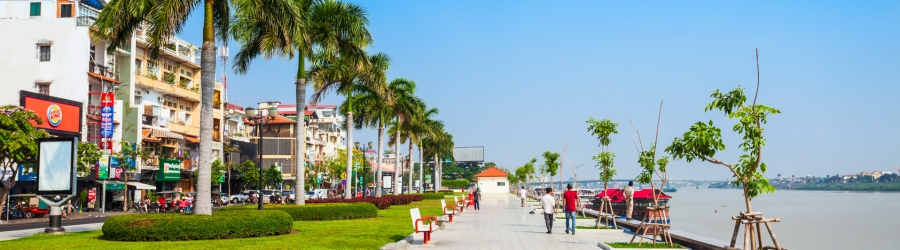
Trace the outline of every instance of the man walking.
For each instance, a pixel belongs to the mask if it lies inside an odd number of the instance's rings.
[[[521,201],[521,207],[524,207],[526,199],[526,191],[524,186],[523,185],[519,191],[518,190]]]
[[[573,189],[573,184],[568,184],[567,187],[568,190],[564,193],[562,197],[565,205],[564,210],[566,221],[565,220],[566,230],[567,235],[571,231],[572,235],[576,234],[575,233],[576,221],[576,216],[577,204],[580,204],[580,199],[577,194]],[[571,224],[569,223],[571,219]]]
[[[473,197],[473,201],[475,210],[480,210],[480,202],[481,194],[479,190],[475,190]]]
[[[545,188],[546,193],[541,199],[541,206],[542,208],[546,226],[548,231],[546,233],[551,235],[552,231],[552,226],[554,218],[556,212],[555,207],[556,201],[551,188]]]
[[[633,185],[633,181],[629,181],[628,185],[629,186],[624,189],[625,200],[626,206],[626,221],[630,221],[632,217],[633,207],[633,196],[634,192]]]

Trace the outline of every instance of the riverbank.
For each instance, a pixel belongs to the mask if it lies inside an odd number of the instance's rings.
[[[900,184],[896,183],[830,183],[828,184],[801,184],[791,188],[797,190],[812,190],[835,191],[900,191]]]

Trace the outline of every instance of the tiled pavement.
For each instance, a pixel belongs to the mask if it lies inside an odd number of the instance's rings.
[[[630,241],[632,235],[625,233],[621,230],[578,230],[574,236],[565,233],[564,219],[558,219],[554,222],[552,234],[546,234],[546,229],[542,215],[537,210],[534,215],[528,213],[536,207],[528,206],[537,202],[531,202],[524,207],[520,207],[519,200],[510,194],[483,194],[480,210],[475,210],[471,207],[467,209],[459,216],[454,216],[454,222],[447,225],[446,230],[440,230],[432,234],[432,240],[426,245],[422,245],[422,234],[417,234],[415,240],[411,245],[411,249],[564,249],[599,249],[598,242],[617,242]],[[578,226],[593,226],[593,219],[578,220]]]

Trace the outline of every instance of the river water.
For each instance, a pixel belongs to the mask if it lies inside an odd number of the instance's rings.
[[[752,201],[753,210],[761,212],[765,218],[780,218],[781,222],[771,224],[782,247],[793,250],[802,249],[900,249],[897,226],[900,226],[900,193],[778,190],[774,193],[760,195]],[[734,221],[730,218],[745,210],[741,190],[735,189],[680,188],[678,192],[666,193],[674,197],[670,201],[670,213],[672,228],[729,242],[734,228]],[[743,232],[738,235],[737,247],[741,247]],[[770,242],[764,234],[764,241]]]

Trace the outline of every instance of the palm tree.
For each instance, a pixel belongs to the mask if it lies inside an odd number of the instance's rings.
[[[317,53],[313,55],[312,66],[309,70],[309,74],[314,83],[315,92],[311,97],[312,103],[316,103],[322,99],[326,93],[333,91],[347,96],[347,111],[354,111],[353,104],[354,85],[361,85],[383,95],[387,91],[378,86],[385,82],[386,70],[389,66],[390,59],[385,53],[376,53],[362,60],[357,60],[353,57],[334,56],[328,53]],[[352,133],[354,126],[353,112],[347,112],[347,135],[348,149],[352,148]],[[348,185],[352,182],[353,150],[347,150],[347,168],[346,181]],[[344,188],[344,199],[351,199],[351,192],[350,188]]]
[[[374,191],[376,197],[381,197],[381,187],[382,185],[380,175],[382,171],[381,165],[383,154],[385,124],[391,120],[393,115],[391,104],[390,96],[385,96],[370,88],[360,85],[354,85],[354,91],[355,93],[351,101],[350,97],[342,103],[340,112],[348,113],[349,102],[356,103],[352,112],[356,114],[354,118],[355,129],[361,129],[364,127],[376,127],[378,130],[378,142],[376,164],[378,166],[373,169],[376,177],[373,181],[375,185]]]
[[[401,140],[401,132],[404,128],[404,124],[414,119],[417,114],[417,111],[423,102],[419,98],[415,96],[416,83],[412,80],[403,78],[398,78],[393,80],[388,85],[388,89],[393,97],[393,103],[392,107],[396,117],[395,130],[395,137],[393,145],[395,149],[396,156],[399,157],[399,145],[405,142],[405,139]],[[399,195],[402,188],[402,180],[398,179],[402,168],[399,165],[394,174],[395,182],[400,184],[393,190],[393,195]],[[410,161],[413,159],[410,156]]]
[[[293,30],[299,19],[294,1],[286,0],[203,0],[203,20],[201,58],[201,69],[200,150],[197,186],[197,200],[195,214],[211,215],[211,186],[212,132],[213,122],[212,111],[216,64],[216,40],[227,42],[232,12],[237,16],[255,20],[269,20],[254,27],[260,30]],[[113,53],[118,48],[129,46],[135,30],[146,25],[150,56],[157,59],[160,50],[176,32],[180,32],[195,6],[200,4],[201,0],[115,0],[104,7],[93,27],[93,38],[108,41],[108,52]],[[289,37],[272,36],[267,41],[273,44],[290,44]]]
[[[444,131],[443,123],[439,121],[429,125],[432,130],[428,133],[426,133],[422,140],[422,144],[425,149],[425,154],[433,157],[433,161],[435,162],[434,175],[434,192],[436,193],[440,191],[442,175],[442,159],[447,156],[452,157],[452,153],[454,146],[452,135]]]
[[[290,0],[295,2],[300,19],[290,32],[256,28],[272,20],[248,18],[240,15],[236,15],[237,20],[232,28],[236,40],[245,44],[236,56],[234,68],[239,73],[244,73],[252,60],[259,55],[269,58],[275,53],[290,58],[298,57],[298,66],[296,80],[296,110],[298,117],[302,116],[305,110],[307,82],[305,62],[312,59],[314,49],[328,55],[361,59],[366,57],[363,48],[373,41],[368,30],[368,20],[366,11],[359,5],[332,0]],[[295,191],[299,194],[305,193],[305,154],[306,133],[295,133],[296,151],[295,173],[296,179]],[[277,44],[276,37],[289,37],[293,42],[289,44]],[[306,131],[305,123],[297,122],[295,131]],[[296,205],[305,205],[305,195],[295,200]]]
[[[425,136],[432,132],[433,128],[440,124],[441,128],[443,126],[443,122],[439,120],[434,119],[439,112],[438,108],[432,108],[428,109],[423,105],[424,112],[421,116],[422,120],[416,127],[413,134],[417,145],[419,149],[420,169],[419,175],[420,185],[420,193],[424,193],[424,158],[422,146],[422,141]]]

